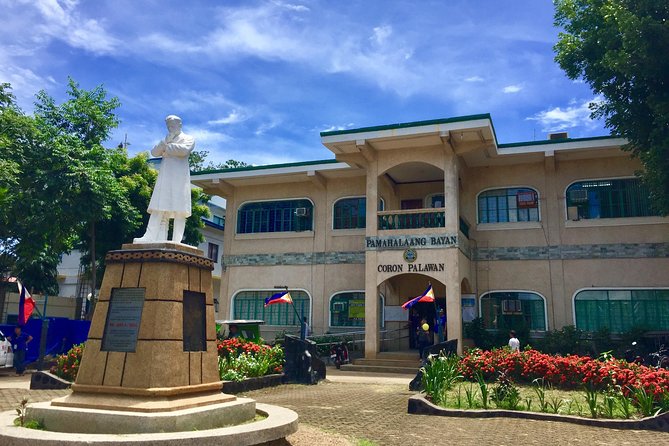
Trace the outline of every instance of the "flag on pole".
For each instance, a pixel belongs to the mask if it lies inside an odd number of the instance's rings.
[[[17,324],[20,326],[24,326],[27,322],[35,308],[36,304],[34,300],[31,295],[22,283],[15,277],[10,277],[7,282],[16,282],[19,292],[19,303],[18,320]]]
[[[421,302],[430,303],[434,303],[435,301],[434,294],[431,283],[427,288],[424,293],[419,296],[413,298],[403,304],[402,307],[405,310],[410,308],[417,303]]]
[[[265,299],[265,307],[269,305],[280,303],[288,303],[292,304],[293,302],[291,295],[287,290],[283,292],[277,293],[268,298]]]

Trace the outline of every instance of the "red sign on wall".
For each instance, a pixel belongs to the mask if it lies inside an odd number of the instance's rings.
[[[532,191],[523,191],[525,192],[520,192],[516,195],[517,199],[517,207],[522,209],[523,208],[533,208],[537,207],[537,196],[536,192]]]

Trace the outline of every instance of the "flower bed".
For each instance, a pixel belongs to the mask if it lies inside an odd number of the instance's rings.
[[[511,352],[507,349],[498,349],[487,351],[472,349],[460,361],[460,372],[465,379],[473,380],[479,374],[488,380],[494,380],[501,371],[514,381],[530,383],[536,379],[542,379],[553,386],[569,389],[580,388],[584,385],[597,390],[605,390],[612,386],[619,386],[626,396],[636,389],[642,389],[654,395],[657,401],[669,396],[669,370],[657,369],[609,357],[598,359],[576,355],[560,356],[545,354],[532,349],[519,352]]]
[[[598,359],[576,355],[560,356],[544,354],[530,349],[520,352],[501,349],[486,351],[474,349],[461,358],[454,356],[443,356],[432,358],[422,370],[425,393],[432,402],[443,407],[488,409],[494,406],[499,409],[522,410],[570,414],[595,418],[635,418],[669,411],[669,370],[651,368],[606,356]],[[460,381],[471,381],[466,386]]]
[[[244,379],[282,373],[285,360],[283,349],[279,346],[270,347],[270,346],[252,342],[241,338],[234,338],[218,342],[219,366],[219,370],[220,378],[225,381],[240,381]]]
[[[83,353],[84,348],[84,344],[74,345],[67,353],[56,356],[56,364],[50,368],[50,372],[62,379],[72,382],[74,382],[76,378]]]

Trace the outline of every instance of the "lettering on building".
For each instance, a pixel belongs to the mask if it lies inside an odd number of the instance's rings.
[[[458,246],[458,238],[457,234],[443,234],[439,235],[409,236],[389,236],[367,237],[365,241],[366,250],[385,250],[419,248],[429,249],[442,248],[452,248]]]
[[[441,272],[445,271],[445,263],[427,263],[425,264],[408,264],[408,272]],[[401,264],[381,264],[377,266],[377,271],[381,273],[400,273],[404,272],[405,265]]]

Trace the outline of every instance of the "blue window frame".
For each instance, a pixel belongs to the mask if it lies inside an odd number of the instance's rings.
[[[250,233],[257,233],[303,231],[309,231],[313,229],[313,205],[311,201],[307,199],[295,199],[293,200],[287,200],[269,201],[245,203],[238,209],[237,233],[241,234]]]
[[[488,190],[479,194],[478,199],[478,223],[497,223],[516,222],[539,221],[539,214],[538,193],[534,189],[528,188],[502,188],[500,189]]]
[[[336,201],[333,207],[333,229],[347,229],[366,228],[366,197],[354,197],[352,198],[344,198]]]

